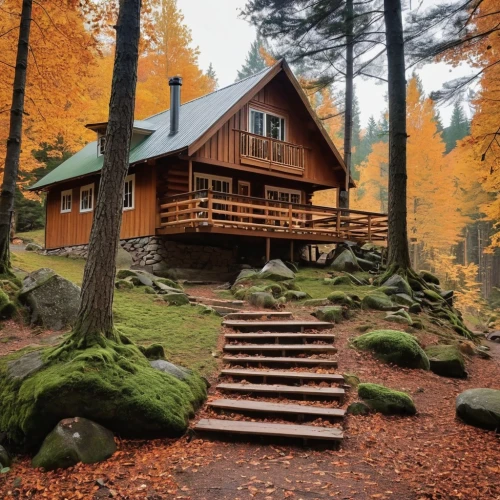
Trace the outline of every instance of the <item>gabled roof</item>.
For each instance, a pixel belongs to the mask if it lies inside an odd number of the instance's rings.
[[[137,120],[133,124],[147,124],[147,130],[156,129],[130,150],[129,160],[131,165],[151,159],[172,154],[187,149],[191,156],[217,129],[219,125],[237,111],[281,71],[286,72],[300,96],[341,165],[345,169],[343,161],[333,143],[316,116],[286,62],[282,60],[272,66],[233,84],[181,105],[179,118],[180,124],[179,131],[174,135],[170,135],[170,114],[169,109],[143,120]],[[103,156],[97,156],[97,145],[95,141],[88,144],[81,150],[29,188],[31,190],[41,190],[53,184],[99,172],[103,164]]]

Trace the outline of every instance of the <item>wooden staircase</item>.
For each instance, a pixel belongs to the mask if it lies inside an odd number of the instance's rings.
[[[331,357],[338,351],[333,345],[335,337],[330,331],[333,327],[332,323],[294,320],[289,312],[240,312],[226,317],[223,325],[230,330],[225,335],[224,364],[216,390],[225,396],[208,402],[208,410],[219,417],[202,419],[193,427],[196,432],[229,437],[237,435],[247,437],[261,436],[299,440],[305,443],[315,440],[337,444],[343,440],[343,431],[337,425],[344,417],[345,411],[337,406],[344,400],[343,376],[333,372],[338,362]],[[273,424],[270,419],[280,421]]]

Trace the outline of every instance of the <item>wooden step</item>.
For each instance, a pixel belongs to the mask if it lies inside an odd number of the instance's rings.
[[[226,320],[255,320],[264,318],[269,320],[274,319],[292,319],[293,315],[291,312],[263,311],[253,311],[251,312],[240,312],[232,314],[226,316]]]
[[[244,301],[240,300],[232,300],[216,299],[204,297],[191,296],[189,300],[209,306],[233,307],[240,307],[244,305]]]
[[[229,333],[225,334],[226,340],[237,340],[250,341],[250,339],[268,340],[269,339],[290,339],[299,340],[325,341],[334,342],[335,338],[334,334],[315,333],[311,334],[301,333],[271,333],[249,332],[247,333]]]
[[[240,365],[249,364],[254,364],[269,365],[274,364],[281,365],[304,366],[316,366],[336,368],[339,363],[335,360],[319,358],[278,357],[247,356],[243,357],[232,356],[228,355],[223,357],[223,363]]]
[[[315,406],[292,404],[272,403],[257,401],[223,399],[207,402],[209,407],[216,409],[230,410],[234,412],[261,412],[267,414],[273,414],[297,416],[305,416],[327,418],[343,418],[346,410],[334,408],[327,408]]]
[[[307,330],[320,330],[333,328],[333,324],[327,322],[300,320],[278,321],[254,321],[232,320],[225,320],[222,325],[238,331],[255,332],[259,331],[274,332],[301,332]]]
[[[296,380],[313,381],[313,380],[334,383],[344,383],[344,376],[337,374],[329,374],[309,372],[286,371],[270,370],[235,369],[223,369],[220,375],[234,377],[249,377],[272,378],[276,378]]]
[[[331,345],[307,344],[226,344],[224,347],[224,351],[229,352],[274,352],[279,351],[283,352],[314,353],[336,353],[338,349]]]
[[[305,386],[292,386],[275,384],[271,385],[263,384],[251,384],[229,383],[223,383],[216,386],[217,390],[225,391],[251,393],[264,393],[273,395],[286,394],[301,395],[305,396],[328,397],[340,399],[344,397],[345,393],[344,389],[338,388],[329,388]]]
[[[276,424],[256,422],[236,421],[213,419],[202,419],[194,427],[195,431],[213,432],[253,436],[271,436],[304,439],[317,439],[325,441],[333,441],[338,442],[343,439],[343,432],[338,428],[283,424]]]

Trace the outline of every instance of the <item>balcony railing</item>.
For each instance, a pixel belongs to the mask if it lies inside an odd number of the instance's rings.
[[[305,164],[305,156],[304,147],[290,143],[244,131],[238,130],[240,137],[240,157],[242,162],[257,162],[262,165],[264,162],[269,169],[275,169],[299,175],[303,175]]]
[[[290,203],[217,192],[210,190],[202,190],[166,198],[160,206],[159,223],[159,233],[178,233],[183,228],[193,228],[188,231],[207,230],[214,228],[227,228],[227,234],[237,230],[240,235],[244,229],[250,235],[260,236],[275,233],[275,237],[297,237],[314,240],[319,235],[322,241],[344,241],[385,242],[387,238],[387,215],[385,214]]]

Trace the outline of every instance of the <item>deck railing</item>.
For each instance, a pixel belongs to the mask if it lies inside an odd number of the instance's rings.
[[[278,166],[300,175],[304,172],[305,160],[304,147],[290,143],[244,131],[238,130],[240,137],[240,158],[254,160],[267,163],[269,167]]]
[[[385,214],[290,203],[206,190],[200,190],[166,198],[160,206],[160,229],[172,232],[182,227],[200,228],[221,227],[252,231],[259,231],[309,235],[314,239],[314,235],[331,236],[333,241],[343,240],[354,241],[385,242],[387,237],[387,218]]]

